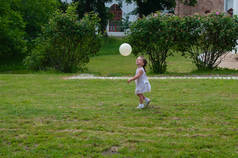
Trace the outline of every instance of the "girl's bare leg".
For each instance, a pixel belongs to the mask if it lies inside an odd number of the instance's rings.
[[[142,105],[145,98],[143,94],[137,94],[137,95],[139,98],[140,105],[141,103]]]
[[[144,101],[145,99],[145,97],[142,93],[143,99]]]

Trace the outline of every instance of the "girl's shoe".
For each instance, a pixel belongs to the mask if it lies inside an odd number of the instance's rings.
[[[143,109],[145,107],[144,104],[139,104],[137,107],[137,109]]]
[[[148,98],[146,98],[145,101],[145,107],[146,107],[150,104],[151,100]]]

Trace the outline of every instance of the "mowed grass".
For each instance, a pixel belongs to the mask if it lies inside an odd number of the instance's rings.
[[[64,80],[65,75],[26,74],[28,75],[0,75],[0,157],[17,158],[37,158],[48,157],[52,158],[91,157],[137,157],[141,158],[158,157],[168,158],[175,157],[221,157],[234,158],[238,157],[238,87],[237,81],[233,80],[151,80],[152,89],[152,93],[146,95],[152,100],[151,104],[147,109],[141,110],[135,109],[138,103],[137,98],[134,94],[134,83],[128,85],[126,80]]]
[[[131,55],[126,57],[124,56],[119,55],[119,51],[114,55],[105,55],[93,57],[90,61],[91,62],[87,65],[88,71],[88,73],[90,73],[103,76],[125,76],[132,75],[134,74],[137,67],[136,64],[136,58],[132,53]],[[195,72],[196,68],[194,64],[192,64],[191,60],[187,59],[179,54],[175,54],[174,56],[168,57],[168,67],[167,71],[164,75],[191,75],[194,70]],[[153,74],[148,64],[147,68],[147,74],[150,75],[159,75],[157,74]],[[235,72],[238,74],[238,71]]]
[[[99,76],[124,76],[133,75],[135,72],[136,66],[135,62],[136,58],[133,54],[127,57],[121,56],[119,52],[119,46],[126,41],[122,38],[115,38],[109,37],[107,38],[103,38],[101,42],[102,46],[95,56],[90,57],[90,62],[86,66],[86,71],[82,72],[75,72],[76,74],[87,73],[93,74]],[[238,75],[238,70],[221,69],[217,69],[212,71],[197,71],[196,67],[189,58],[186,58],[179,53],[174,51],[173,56],[169,56],[166,61],[167,61],[167,71],[163,74],[154,74],[150,69],[148,64],[147,69],[147,75],[154,76],[154,75],[159,76],[174,76],[197,75]],[[52,69],[42,72],[33,71],[27,70],[26,66],[22,63],[24,58],[17,57],[13,58],[8,58],[6,59],[0,58],[0,74],[40,74],[45,73],[52,74],[61,73]]]
[[[132,54],[129,56],[125,57],[120,55],[119,51],[119,47],[123,42],[124,44],[124,39],[120,38],[106,38],[102,40],[102,47],[98,53],[97,56],[91,58],[90,61],[86,66],[88,70],[85,72],[101,76],[124,76],[133,75],[135,72],[136,67],[135,60],[136,62],[136,57]],[[154,74],[150,68],[148,64],[147,69],[147,74],[151,76],[155,75],[166,76],[170,75],[174,76],[195,75],[238,75],[238,70],[221,69],[217,69],[210,71],[198,71],[195,65],[196,64],[193,64],[192,60],[181,55],[181,53],[175,52],[174,51],[173,56],[169,56],[166,61],[167,61],[167,71],[163,74]]]
[[[122,43],[124,43],[124,39],[122,38],[104,38],[102,41],[102,47],[99,52],[97,56],[91,58],[89,64],[87,64],[88,73],[97,74],[95,75],[104,76],[120,76],[133,75],[135,72],[136,66],[135,62],[136,58],[137,57],[132,54],[131,55],[126,57],[122,56],[119,52],[119,48]],[[177,53],[172,56],[168,57],[167,64],[168,62],[168,69],[166,73],[166,75],[182,75],[196,70],[196,68],[194,64],[193,64],[191,60],[184,57]],[[150,75],[154,75],[150,69],[149,65],[147,66],[148,74]]]
[[[125,40],[122,38],[108,37],[104,37],[103,39],[102,37],[101,44],[101,48],[97,54],[98,55],[113,55],[118,54],[119,48],[122,43],[124,43]]]
[[[85,72],[101,76],[123,76],[134,75],[135,73],[136,68],[137,68],[135,63],[136,59],[135,55],[131,55],[126,57],[119,55],[119,51],[118,54],[112,55],[107,55],[97,56],[90,59],[90,63],[87,66],[88,70]],[[147,75],[152,76],[182,76],[201,75],[232,75],[237,76],[238,74],[238,70],[221,69],[217,69],[209,71],[199,71],[197,70],[195,65],[193,64],[191,60],[184,57],[179,54],[176,54],[173,56],[168,57],[167,64],[167,71],[163,74],[158,74],[152,73],[148,64],[147,68]]]

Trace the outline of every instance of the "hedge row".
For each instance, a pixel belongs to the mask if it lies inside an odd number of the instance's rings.
[[[217,11],[216,13],[212,13],[206,16],[197,15],[182,17],[171,15],[159,14],[153,15],[140,19],[132,24],[130,28],[131,32],[128,36],[128,42],[132,45],[134,55],[146,55],[150,59],[152,71],[156,73],[164,73],[167,67],[166,58],[174,52],[179,51],[184,55],[191,58],[199,70],[210,69],[216,68],[221,61],[220,57],[226,53],[235,49],[237,44],[238,36],[238,16],[231,17]]]

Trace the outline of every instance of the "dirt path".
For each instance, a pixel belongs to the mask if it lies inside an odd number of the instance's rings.
[[[151,80],[155,80],[154,79],[158,80],[171,79],[215,79],[232,80],[238,80],[238,76],[185,76],[181,77],[177,76],[169,76],[165,77],[147,77]],[[221,63],[220,63],[218,67],[231,69],[235,69],[238,70],[238,54],[236,54],[228,53],[228,54],[222,57],[223,58]],[[64,78],[65,79],[79,79],[83,80],[94,79],[111,80],[125,80],[130,78],[128,77],[98,77],[91,74],[81,74],[81,75]]]
[[[216,79],[225,80],[238,80],[238,76],[186,76],[182,77],[174,76],[176,77],[169,76],[167,77],[148,77],[150,81],[151,80],[158,80],[175,79],[213,79],[218,80]],[[73,79],[88,80],[92,79],[107,80],[126,80],[130,78],[131,77],[98,77],[90,75],[88,76],[85,74],[81,74],[83,75],[68,77],[63,79]]]
[[[235,69],[238,70],[238,54],[235,54],[229,53],[221,58],[223,58],[223,59],[221,63],[220,63],[218,67],[231,69]]]

